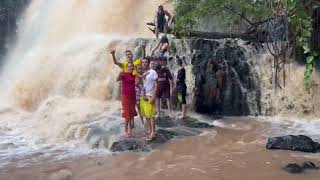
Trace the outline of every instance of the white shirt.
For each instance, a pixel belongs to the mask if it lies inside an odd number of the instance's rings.
[[[157,79],[158,79],[158,75],[156,71],[152,69],[151,69],[146,73],[150,73],[145,77],[144,88],[146,96],[152,96],[154,92],[155,88],[155,84]]]

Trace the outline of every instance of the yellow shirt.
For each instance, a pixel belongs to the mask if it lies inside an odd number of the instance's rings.
[[[128,66],[127,68],[128,62],[127,61],[119,63],[120,64],[120,68],[121,68],[123,72],[128,72]],[[135,67],[141,64],[141,59],[136,59],[138,60],[135,60],[132,62],[135,68],[137,68]],[[136,69],[133,70],[133,75],[136,75],[137,73]]]

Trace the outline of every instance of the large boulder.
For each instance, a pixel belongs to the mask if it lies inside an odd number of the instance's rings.
[[[286,136],[269,138],[266,147],[268,149],[275,149],[290,150],[295,151],[310,152],[315,153],[320,151],[320,144],[316,142],[315,142],[310,138],[306,136],[302,135],[295,136],[293,135],[288,135]]]

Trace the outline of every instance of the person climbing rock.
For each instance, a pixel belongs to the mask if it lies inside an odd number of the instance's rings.
[[[170,13],[166,10],[164,8],[161,4],[159,7],[158,5],[158,10],[156,11],[154,23],[155,25],[155,30],[156,38],[158,39],[159,34],[162,33],[167,34],[167,31],[168,25],[172,17]],[[167,15],[167,20],[166,18]]]
[[[166,57],[167,59],[169,58],[170,50],[170,46],[169,41],[167,37],[167,36],[163,35],[156,47],[152,50],[151,56],[160,57],[158,58]]]
[[[112,55],[113,63],[121,68],[123,72],[128,72],[128,64],[129,62],[133,63],[134,66],[133,75],[136,75],[137,73],[137,71],[135,69],[136,66],[140,64],[141,64],[141,59],[139,59],[133,60],[133,54],[131,50],[126,50],[125,53],[126,57],[126,61],[124,62],[118,62],[115,56],[116,51],[115,50],[111,50],[110,53]],[[145,53],[145,50],[144,51]]]

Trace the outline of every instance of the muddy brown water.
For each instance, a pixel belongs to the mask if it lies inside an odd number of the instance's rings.
[[[161,180],[165,179],[172,180],[187,180],[191,179],[204,180],[232,180],[243,179],[262,180],[279,179],[302,180],[307,179],[312,180],[316,180],[320,179],[320,171],[315,170],[306,172],[301,174],[290,174],[282,170],[282,167],[289,163],[301,163],[309,160],[320,166],[320,158],[319,154],[312,154],[297,152],[277,150],[267,150],[265,147],[267,134],[272,132],[268,123],[259,122],[249,118],[231,118],[223,120],[230,128],[223,128],[219,127],[212,130],[208,130],[202,135],[185,139],[174,140],[149,153],[136,153],[130,152],[107,155],[95,155],[73,158],[72,157],[56,161],[48,159],[44,161],[40,161],[18,169],[14,163],[2,168],[0,175],[0,180],[31,180],[54,179],[54,173],[62,170],[68,172],[71,180],[103,180],[107,179],[132,180]]]

